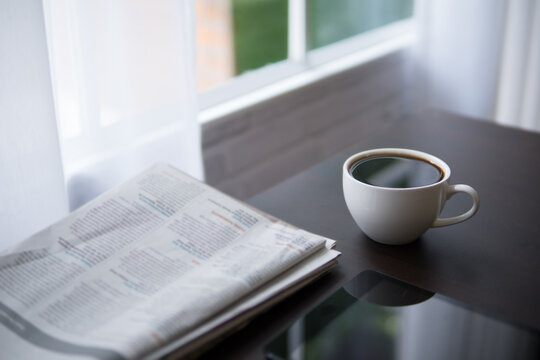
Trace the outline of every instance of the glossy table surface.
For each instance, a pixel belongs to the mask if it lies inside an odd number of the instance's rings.
[[[255,319],[243,329],[224,340],[203,356],[209,358],[227,353],[230,358],[264,358],[261,349],[277,334],[363,271],[374,270],[426,290],[454,300],[476,311],[515,325],[536,331],[540,328],[540,134],[506,128],[482,121],[469,119],[457,115],[432,111],[426,111],[392,122],[382,119],[380,123],[367,125],[365,134],[359,134],[358,142],[346,151],[302,173],[251,199],[249,203],[294,225],[336,240],[338,249],[342,254],[338,265],[327,275]],[[358,229],[347,210],[342,194],[341,179],[341,168],[345,159],[356,152],[378,147],[402,147],[425,151],[443,159],[452,169],[451,184],[463,183],[473,186],[480,194],[480,209],[473,218],[461,224],[429,230],[414,243],[402,246],[381,245],[369,239]],[[470,207],[470,198],[458,195],[447,202],[443,215],[455,215]]]

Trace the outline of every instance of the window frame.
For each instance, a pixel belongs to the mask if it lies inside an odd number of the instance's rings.
[[[289,0],[288,39],[288,59],[236,76],[221,84],[198,93],[199,117],[199,122],[204,123],[220,118],[262,101],[275,97],[333,74],[353,67],[400,49],[411,45],[414,41],[415,16],[404,20],[397,21],[370,31],[365,32],[317,49],[309,50],[307,34],[307,0]]]
[[[415,23],[414,18],[396,22],[374,30],[316,49],[307,51],[303,61],[289,59],[237,76],[222,84],[208,90],[198,93],[199,114],[198,119],[201,124],[221,118],[261,102],[281,95],[346,70],[410,46],[415,42]]]

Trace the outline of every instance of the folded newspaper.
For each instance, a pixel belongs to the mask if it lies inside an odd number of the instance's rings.
[[[34,359],[90,358],[107,359],[158,358],[171,353],[178,355],[187,354],[215,340],[323,273],[336,263],[339,253],[333,249],[334,241],[315,235],[282,222],[228,196],[166,164],[158,164],[131,180],[109,191],[58,222],[0,254],[0,348],[3,359]]]

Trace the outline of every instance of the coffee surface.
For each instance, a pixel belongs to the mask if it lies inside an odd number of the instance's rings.
[[[358,160],[352,165],[349,171],[354,178],[360,181],[374,186],[396,188],[409,188],[429,185],[440,181],[443,177],[442,171],[434,165],[426,161],[416,158],[397,156],[376,156]]]

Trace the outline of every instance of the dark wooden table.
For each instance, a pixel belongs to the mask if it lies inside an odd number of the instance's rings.
[[[342,255],[338,266],[329,274],[255,319],[243,329],[221,342],[204,357],[263,358],[262,349],[273,337],[348,281],[364,270],[376,270],[424,289],[449,297],[478,311],[514,324],[540,331],[540,135],[446,113],[426,111],[397,121],[369,125],[354,147],[290,179],[252,199],[251,204],[292,224],[336,240]],[[403,246],[382,245],[369,240],[356,226],[347,210],[342,194],[341,179],[341,166],[347,157],[355,152],[378,147],[405,147],[428,152],[445,160],[452,169],[451,184],[464,183],[476,188],[480,196],[480,209],[472,219],[457,225],[429,230],[416,242]],[[457,214],[470,206],[470,199],[458,195],[448,202],[443,215]]]

